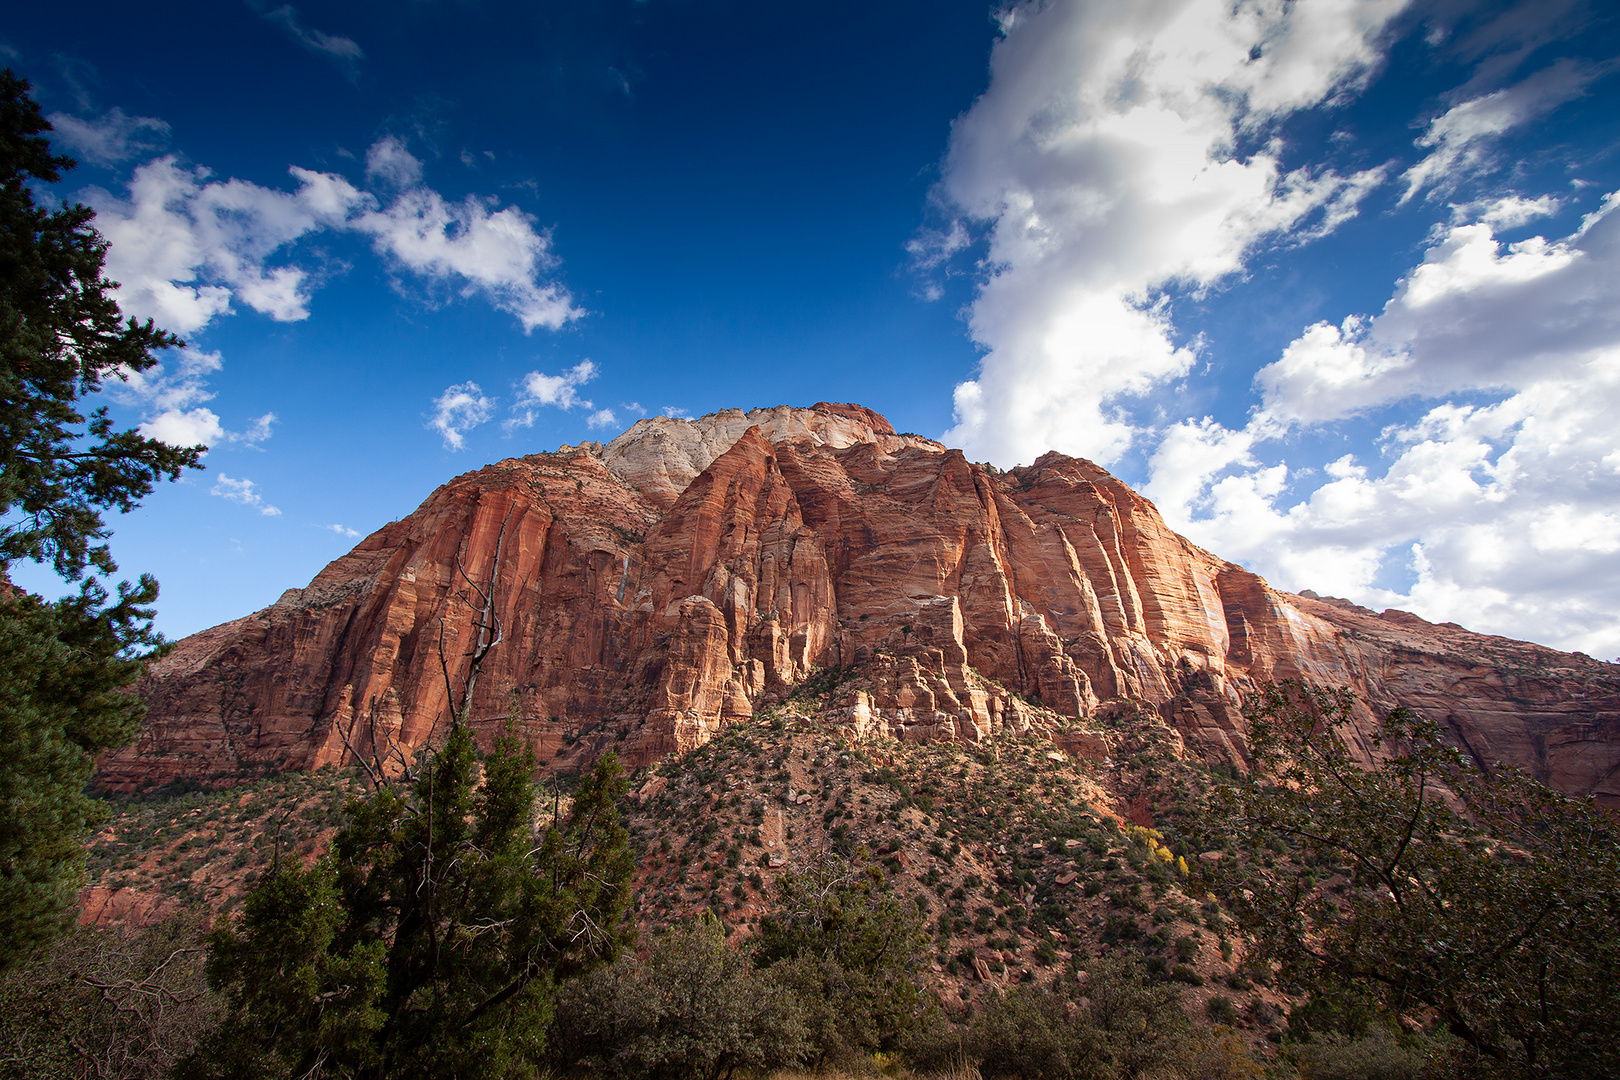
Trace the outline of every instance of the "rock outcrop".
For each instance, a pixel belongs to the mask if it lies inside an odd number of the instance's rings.
[[[482,732],[516,724],[547,767],[565,768],[611,744],[639,764],[694,745],[829,671],[858,674],[833,696],[830,720],[904,739],[979,739],[1036,728],[1098,756],[1104,744],[1078,730],[1096,714],[1135,709],[1175,728],[1190,752],[1240,765],[1245,757],[1240,700],[1259,681],[1293,676],[1355,689],[1367,714],[1403,703],[1441,720],[1481,760],[1517,763],[1563,789],[1620,802],[1620,667],[1326,599],[1287,595],[1174,534],[1149,502],[1093,463],[1052,453],[1005,474],[919,436],[897,434],[882,417],[856,405],[822,405],[641,421],[615,440],[503,461],[442,485],[407,519],[387,525],[268,609],[184,639],[141,685],[151,709],[138,744],[105,760],[99,780],[114,789],[377,757],[400,759],[430,740],[462,705]]]

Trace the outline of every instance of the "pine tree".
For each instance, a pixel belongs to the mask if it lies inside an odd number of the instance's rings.
[[[26,83],[8,69],[0,73],[0,742],[7,750],[0,758],[0,971],[66,927],[80,880],[87,827],[100,819],[100,806],[83,793],[97,753],[130,740],[144,711],[138,699],[124,692],[160,641],[150,626],[157,585],[149,575],[117,586],[115,600],[99,579],[114,574],[102,511],[130,511],[161,480],[198,466],[202,447],[176,448],[131,430],[116,430],[104,407],[85,415],[79,403],[121,372],[151,369],[159,351],[184,344],[148,322],[122,321],[110,282],[102,274],[106,243],[91,225],[93,211],[79,204],[51,211],[35,204],[31,183],[55,183],[75,162],[50,152],[46,123]],[[81,582],[78,595],[51,603],[10,586],[7,570],[19,558],[46,562],[67,580]]]

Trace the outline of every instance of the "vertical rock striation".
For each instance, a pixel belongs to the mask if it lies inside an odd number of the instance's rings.
[[[385,526],[271,607],[183,640],[141,685],[151,712],[138,744],[105,760],[99,780],[113,789],[340,762],[353,753],[402,759],[431,740],[463,702],[481,731],[515,723],[549,767],[565,768],[611,744],[637,764],[694,746],[829,668],[858,674],[836,694],[829,720],[902,739],[978,739],[1031,728],[1100,755],[1106,744],[1073,729],[1098,714],[1133,710],[1176,728],[1190,753],[1238,765],[1245,759],[1240,700],[1259,681],[1291,677],[1354,688],[1372,714],[1403,703],[1443,721],[1480,760],[1518,763],[1562,789],[1620,801],[1620,667],[1333,600],[1285,594],[1174,534],[1149,502],[1093,463],[1053,453],[1005,474],[919,436],[897,434],[881,416],[859,406],[821,404],[808,409],[728,410],[695,420],[645,419],[612,441],[502,461],[442,485],[409,518]]]

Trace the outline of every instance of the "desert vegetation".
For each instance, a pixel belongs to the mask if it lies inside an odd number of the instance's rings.
[[[618,779],[611,758],[585,777],[536,784],[521,742],[509,738],[480,756],[464,733],[419,760],[411,775],[385,781],[333,770],[231,792],[174,792],[124,800],[90,852],[102,881],[155,892],[147,928],[80,929],[10,974],[0,1030],[11,1075],[347,1076],[534,1075],[713,1078],[800,1071],[1001,1077],[1232,1077],[1605,1076],[1613,1067],[1611,960],[1602,930],[1619,893],[1614,828],[1605,812],[1553,795],[1523,776],[1484,774],[1446,749],[1424,725],[1399,713],[1384,728],[1391,757],[1374,772],[1355,767],[1332,734],[1344,697],[1286,685],[1266,689],[1250,709],[1259,772],[1243,777],[1186,760],[1141,716],[1118,722],[1138,736],[1115,761],[1077,761],[1035,738],[972,746],[847,738],[786,707],[654,768]],[[1118,807],[1156,808],[1153,827],[1119,816]],[[190,877],[160,869],[191,852]]]

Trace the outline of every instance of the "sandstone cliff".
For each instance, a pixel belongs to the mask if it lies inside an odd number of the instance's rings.
[[[721,726],[787,697],[819,670],[854,674],[834,694],[827,720],[904,739],[985,739],[1002,731],[1037,729],[1083,753],[1105,757],[1110,744],[1085,721],[1126,709],[1172,726],[1192,754],[1242,763],[1241,696],[1259,680],[1293,677],[1354,687],[1371,713],[1404,703],[1437,718],[1483,761],[1511,760],[1563,789],[1620,801],[1620,668],[1583,657],[1324,599],[1284,594],[1173,533],[1149,502],[1093,463],[1052,454],[1004,474],[922,437],[898,434],[870,409],[822,403],[809,409],[729,410],[696,420],[644,419],[615,440],[503,461],[442,485],[407,519],[387,525],[267,609],[185,639],[142,683],[151,711],[138,744],[104,761],[100,782],[121,789],[184,777],[214,778],[412,752],[465,700],[480,731],[515,723],[549,767],[566,767],[610,744],[637,764],[704,742]]]

